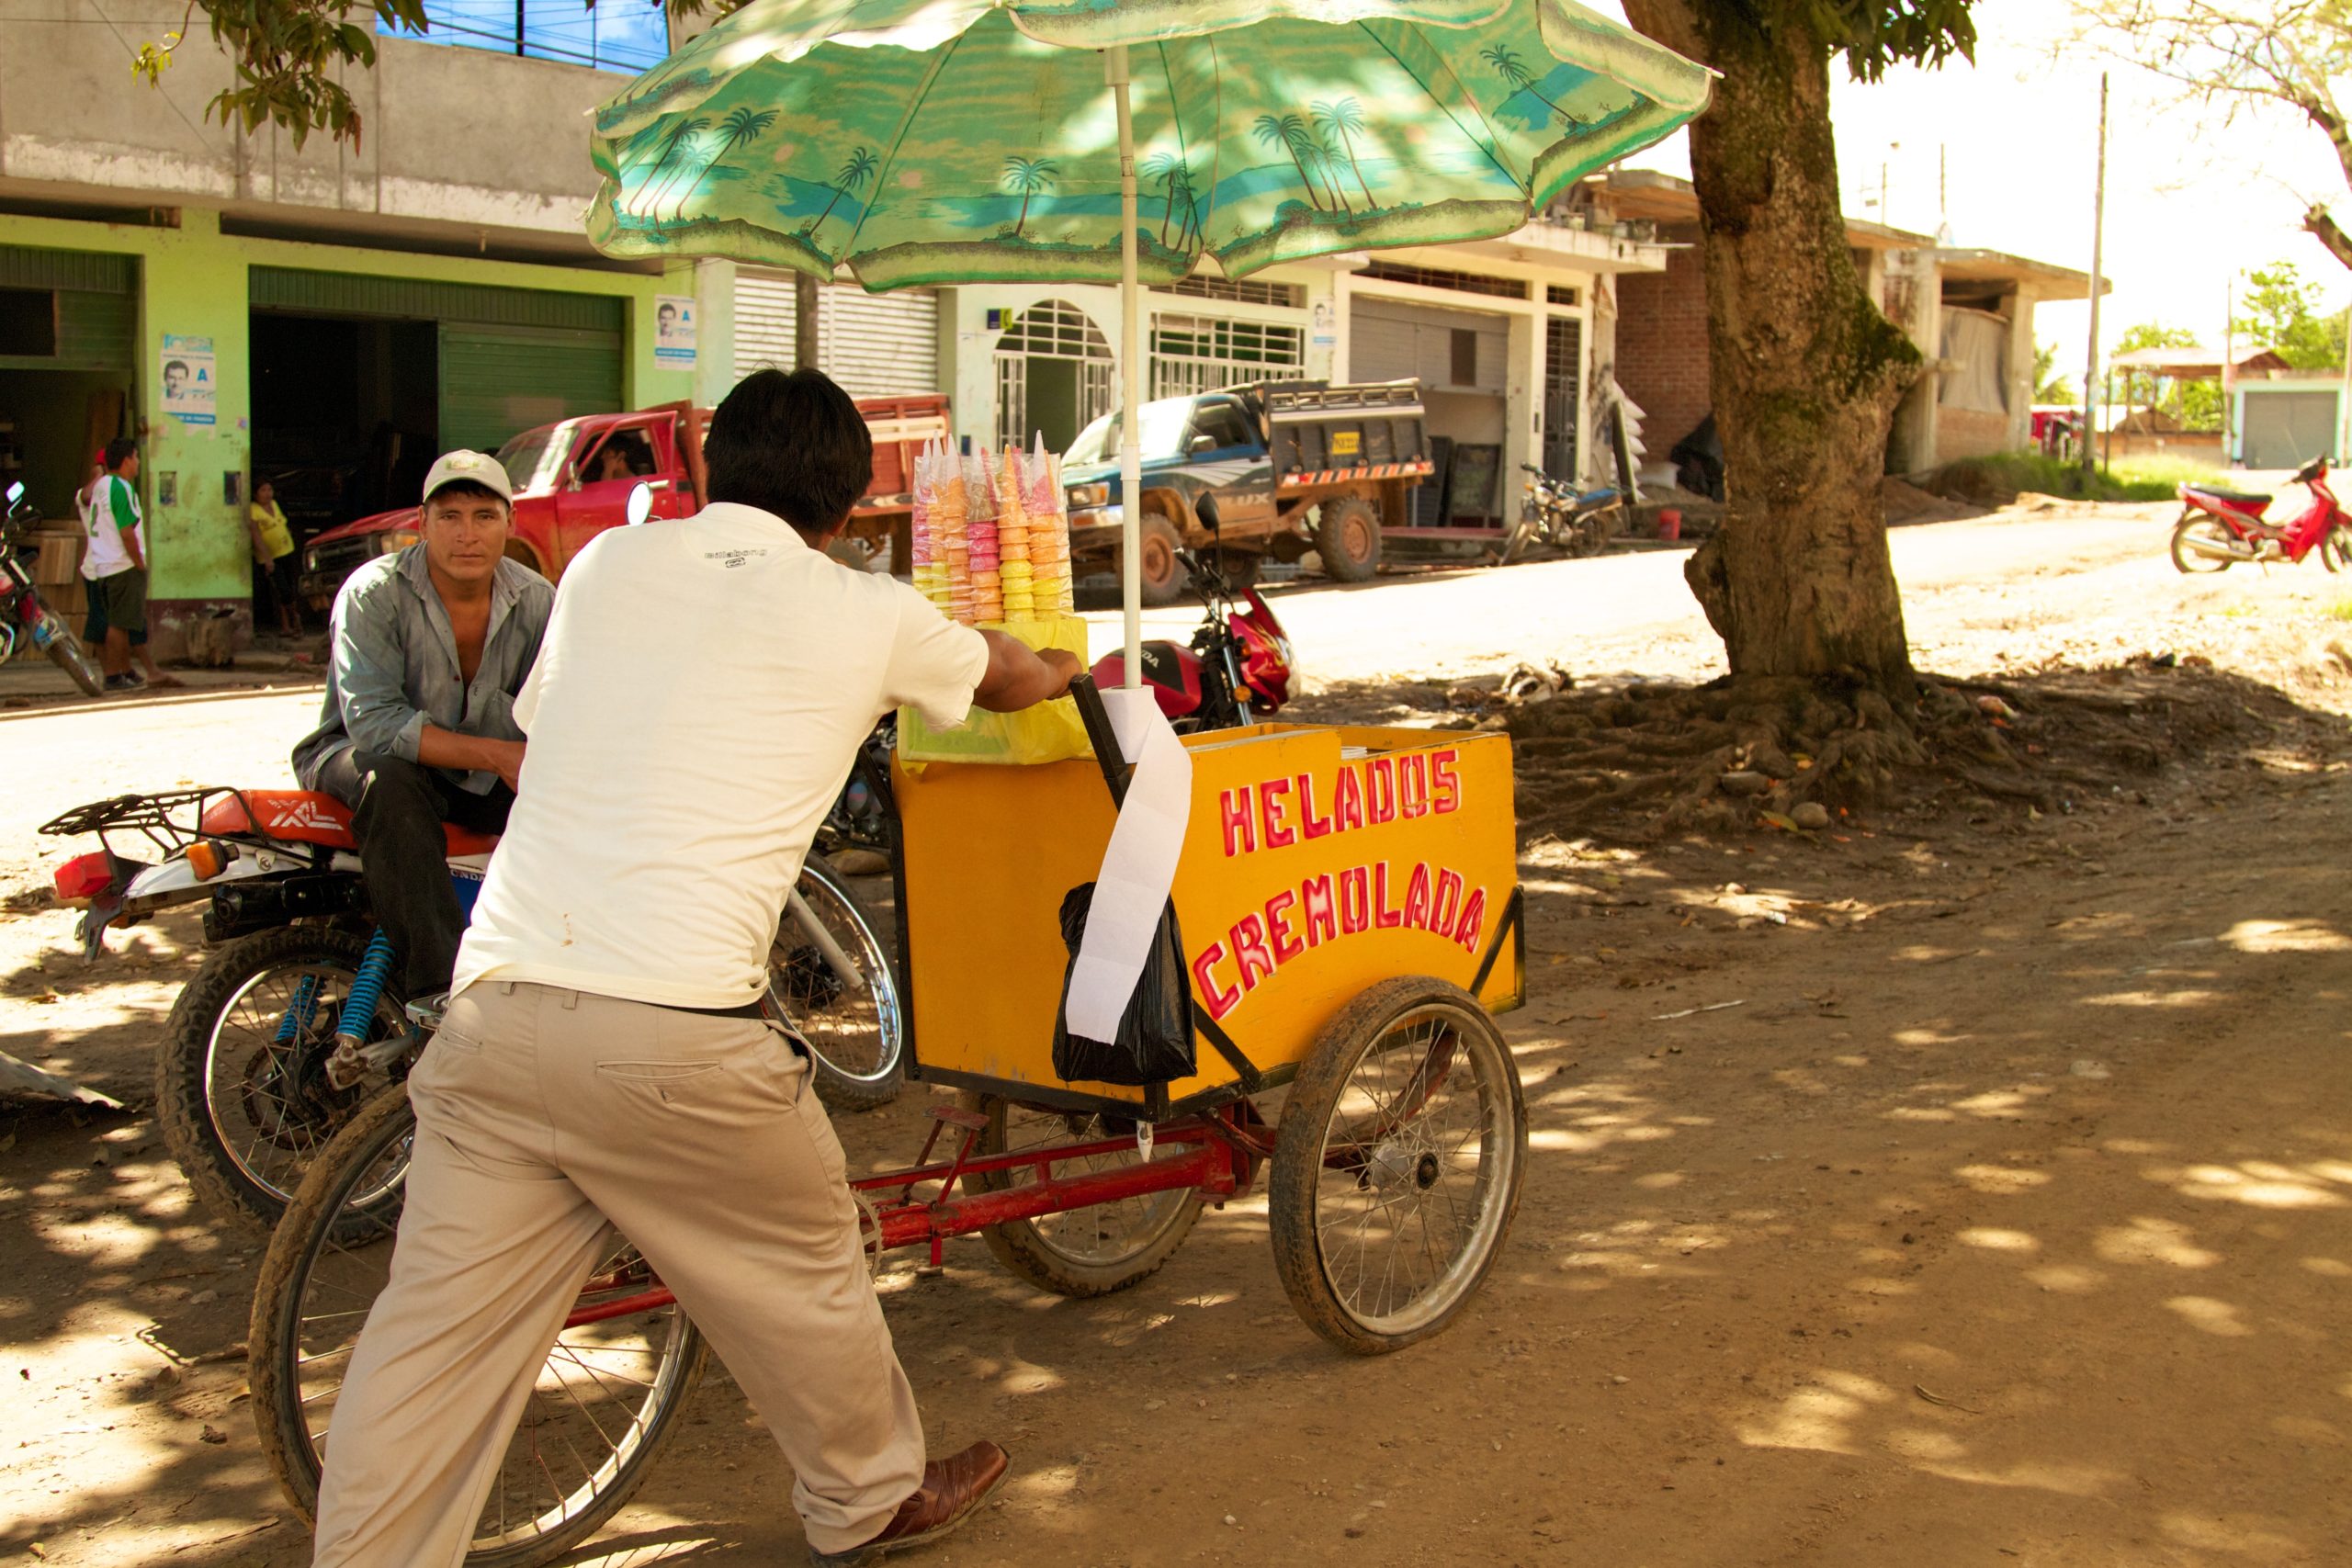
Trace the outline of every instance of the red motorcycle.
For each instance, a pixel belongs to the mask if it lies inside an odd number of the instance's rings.
[[[1295,670],[1294,650],[1273,611],[1253,587],[1235,587],[1218,568],[1219,551],[1199,557],[1180,550],[1179,558],[1207,607],[1207,617],[1186,649],[1170,641],[1147,641],[1140,646],[1141,681],[1152,690],[1160,709],[1179,733],[1235,728],[1266,719],[1288,700]],[[1108,690],[1125,684],[1124,652],[1114,652],[1097,662],[1091,671],[1098,686]]]
[[[2316,550],[2321,562],[2331,573],[2352,569],[2352,520],[2342,511],[2328,484],[2329,462],[2322,456],[2299,469],[2292,479],[2309,491],[2309,503],[2300,514],[2280,524],[2264,520],[2273,496],[2184,483],[2178,491],[2184,509],[2172,532],[2170,548],[2174,565],[2183,573],[2222,570],[2238,562],[2301,562]]]

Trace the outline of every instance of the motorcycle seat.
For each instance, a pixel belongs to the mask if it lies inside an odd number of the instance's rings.
[[[2234,506],[2267,508],[2274,498],[2271,494],[2235,491],[2205,486],[2188,486],[2188,490],[2200,496],[2229,503]]]
[[[351,809],[334,796],[323,793],[294,790],[249,790],[220,795],[207,804],[198,825],[203,834],[228,837],[257,837],[349,850],[357,848],[351,829]],[[447,853],[451,857],[489,853],[497,844],[498,835],[480,833],[444,823]]]

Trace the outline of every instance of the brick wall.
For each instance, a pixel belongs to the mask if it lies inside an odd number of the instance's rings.
[[[1617,377],[1629,397],[1645,411],[1643,438],[1650,461],[1664,461],[1669,448],[1705,417],[1712,408],[1703,274],[1696,226],[1662,226],[1660,238],[1671,245],[1665,274],[1625,274],[1618,279],[1620,312],[1617,327]]]
[[[1958,408],[1947,405],[1937,409],[1937,458],[1941,463],[1966,457],[1990,455],[2011,449],[2008,415]]]

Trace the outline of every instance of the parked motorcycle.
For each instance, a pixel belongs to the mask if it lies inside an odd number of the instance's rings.
[[[2323,456],[2299,468],[2291,481],[2307,487],[2308,502],[2299,514],[2279,524],[2267,521],[2264,515],[2274,496],[2185,482],[2177,491],[2184,508],[2173,529],[2170,544],[2172,560],[2181,573],[2217,571],[2243,562],[2301,562],[2314,551],[2330,573],[2352,569],[2352,518],[2346,518],[2327,481],[2330,465]]]
[[[26,499],[25,485],[12,482],[6,493],[5,522],[0,522],[0,665],[28,647],[46,654],[69,675],[87,696],[103,694],[102,672],[63,619],[49,607],[39,592],[25,557],[32,552],[27,537],[40,514]]]
[[[1522,463],[1521,468],[1530,477],[1525,486],[1521,516],[1507,541],[1500,559],[1507,565],[1538,544],[1553,546],[1572,557],[1598,555],[1623,528],[1624,512],[1623,493],[1610,487],[1577,494],[1570,485],[1555,479],[1535,466]]]
[[[369,917],[347,808],[332,796],[306,792],[210,787],[113,798],[79,807],[43,826],[49,834],[97,834],[104,848],[69,860],[53,874],[60,901],[84,910],[77,931],[87,954],[102,951],[105,931],[178,905],[205,900],[204,936],[212,949],[173,1006],[158,1066],[157,1114],[166,1145],[204,1201],[220,1212],[274,1224],[317,1152],[374,1095],[406,1077],[423,1038],[406,1025],[397,954]],[[836,1108],[868,1109],[895,1097],[904,1074],[901,994],[881,926],[822,858],[811,854],[785,911],[770,957],[769,1007],[809,1042],[816,1089]],[[496,840],[449,828],[447,863],[462,908],[469,912]]]
[[[1224,572],[1217,551],[1201,555],[1179,550],[1178,558],[1208,612],[1188,648],[1165,640],[1143,642],[1140,649],[1141,678],[1178,733],[1236,728],[1267,718],[1289,700],[1296,669],[1294,649],[1272,609],[1253,586],[1236,586]],[[1106,689],[1125,684],[1125,662],[1123,651],[1107,655],[1091,668],[1096,684]]]

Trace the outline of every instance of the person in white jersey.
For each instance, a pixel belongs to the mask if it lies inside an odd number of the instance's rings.
[[[134,691],[141,686],[177,687],[184,683],[158,670],[147,649],[147,612],[149,561],[143,516],[135,490],[141,463],[136,442],[124,437],[108,443],[102,456],[103,470],[85,493],[81,507],[87,542],[80,570],[87,583],[89,612],[85,638],[98,643],[106,691]],[[130,669],[134,657],[145,670],[144,677]]]
[[[1003,1479],[1008,1457],[986,1441],[928,1464],[916,1407],[866,1273],[844,1161],[796,1041],[760,1021],[770,945],[806,852],[875,721],[902,704],[945,726],[978,707],[1011,712],[1064,693],[1079,661],[953,623],[906,585],[835,563],[823,551],[870,480],[871,439],[852,399],[820,373],[763,371],[743,381],[714,412],[705,447],[711,504],[695,518],[606,531],[569,564],[539,655],[513,710],[529,740],[518,796],[461,947],[447,1016],[409,1081],[418,1128],[391,1273],[357,1344],[325,1450],[314,1563],[457,1568],[527,1391],[612,1223],[642,1250],[724,1359],[786,1453],[812,1563],[832,1568],[935,1539],[969,1516]]]

